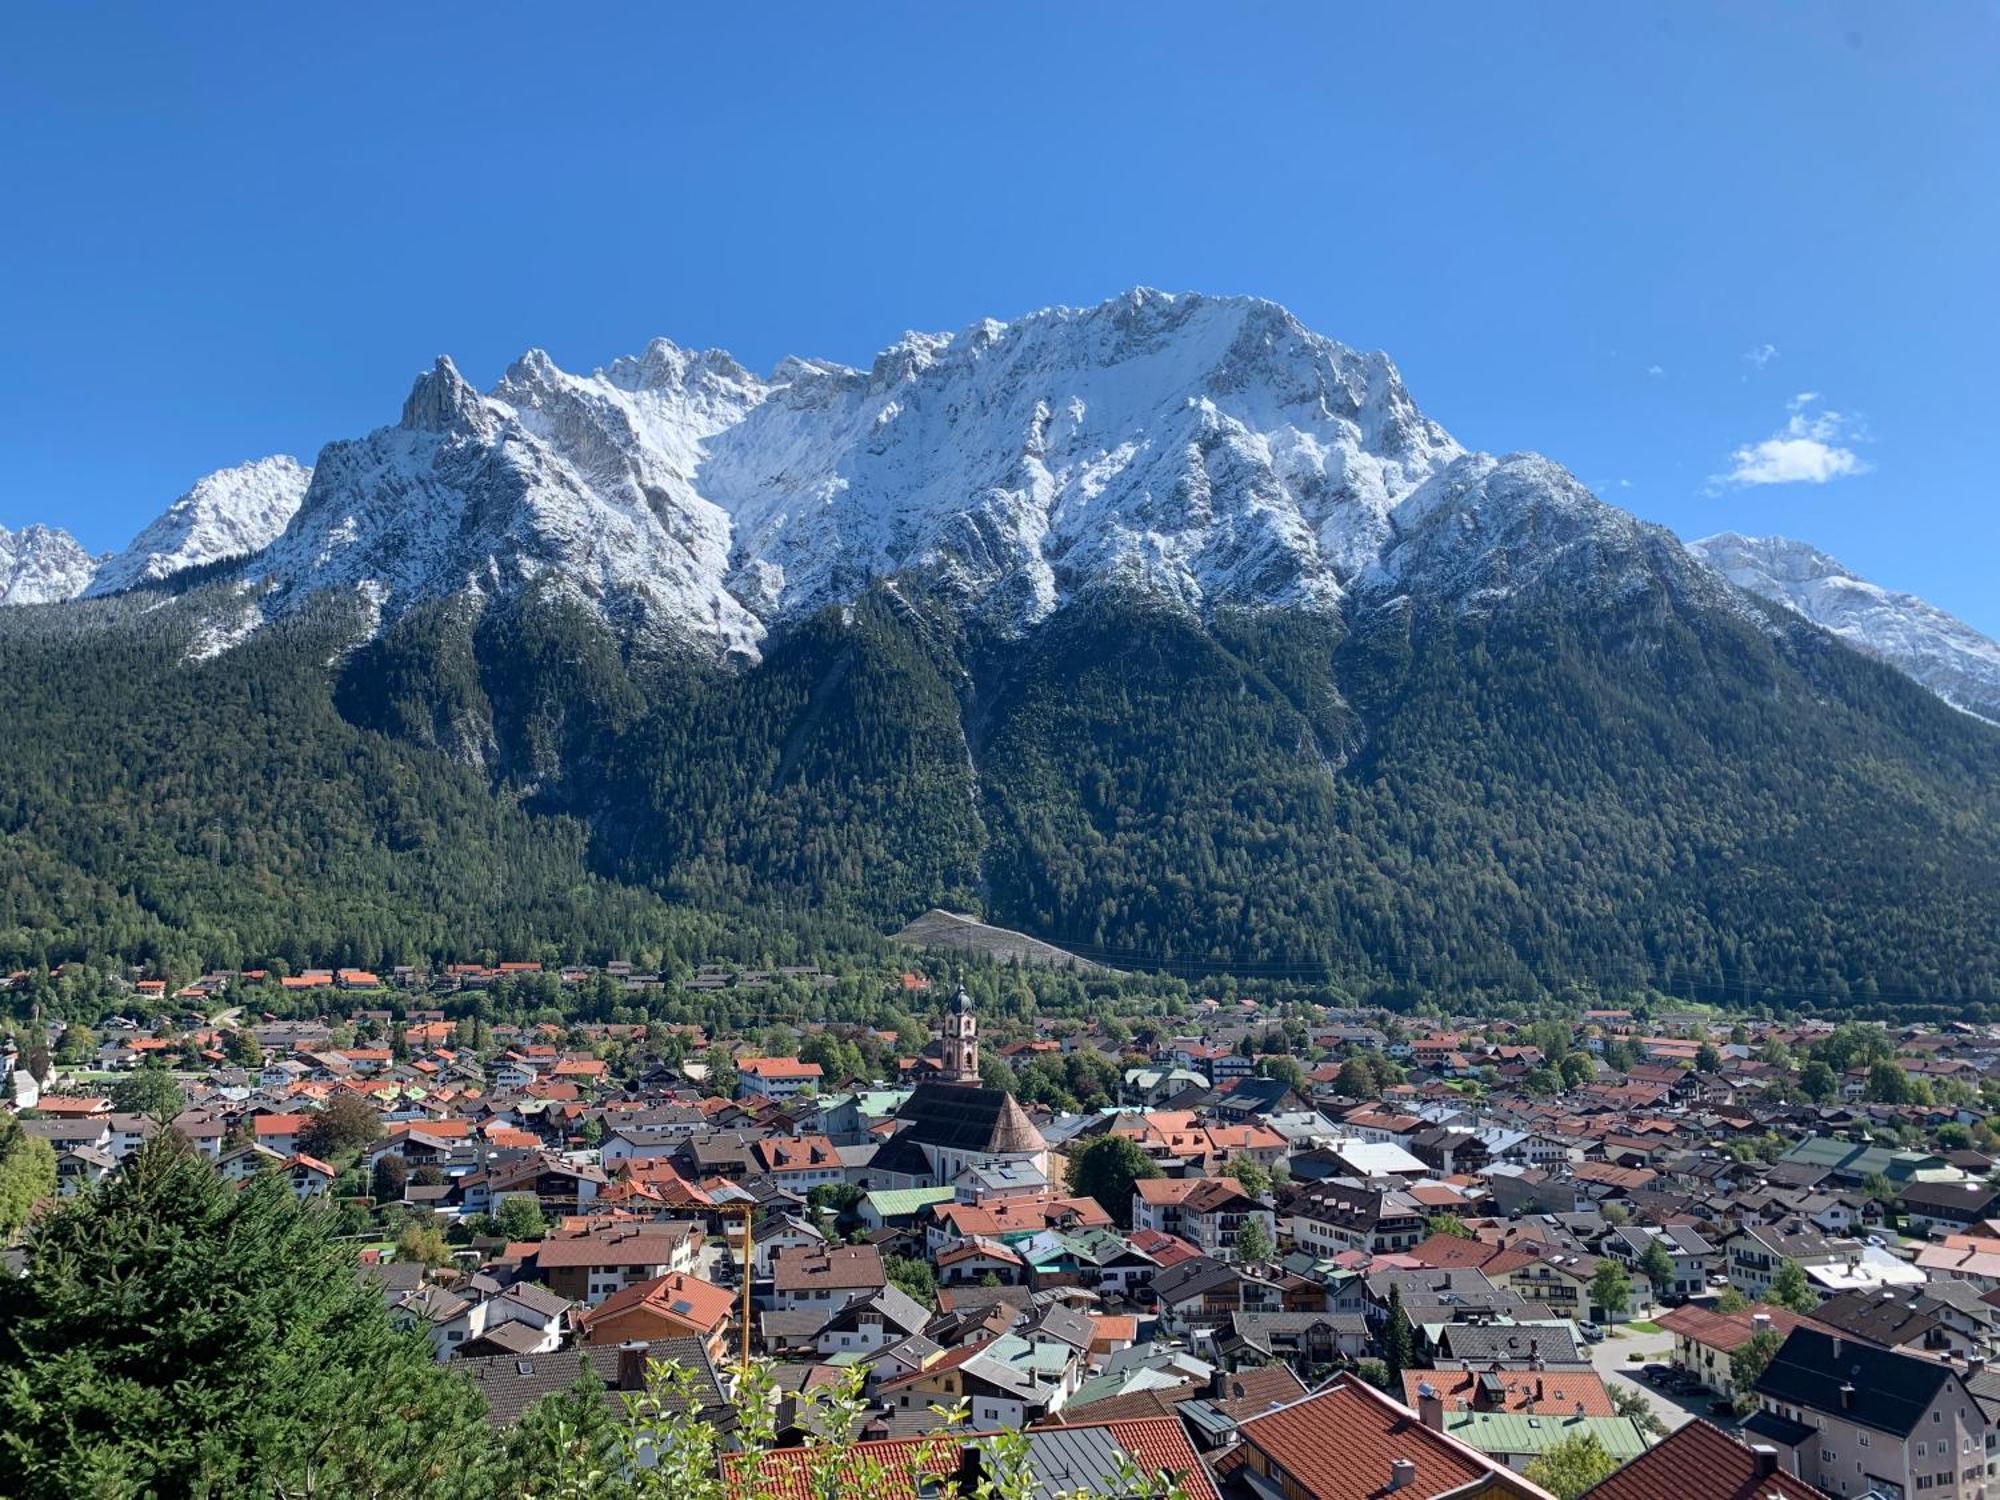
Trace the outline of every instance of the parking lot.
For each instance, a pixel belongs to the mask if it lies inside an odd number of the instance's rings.
[[[1621,1388],[1639,1392],[1670,1432],[1698,1417],[1719,1421],[1708,1409],[1715,1393],[1683,1394],[1671,1392],[1639,1377],[1643,1364],[1669,1364],[1674,1338],[1668,1333],[1626,1332],[1590,1346],[1592,1364],[1609,1389]],[[1643,1356],[1643,1360],[1633,1360],[1634,1352]]]

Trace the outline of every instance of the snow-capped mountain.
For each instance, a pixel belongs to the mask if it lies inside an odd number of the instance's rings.
[[[1860,578],[1829,555],[1804,542],[1782,537],[1756,538],[1726,532],[1690,543],[1688,549],[1739,587],[1800,614],[1860,650],[1894,666],[1963,711],[2000,723],[2000,644],[1915,595],[1889,590]]]
[[[447,358],[417,380],[398,425],[323,449],[301,506],[285,532],[251,563],[246,577],[269,590],[261,603],[267,618],[329,588],[359,591],[384,619],[422,602],[470,592],[478,597],[504,597],[542,579],[589,601],[619,623],[674,636],[722,655],[751,651],[761,628],[720,583],[725,550],[713,524],[675,493],[649,490],[633,477],[644,468],[635,451],[623,462],[584,433],[585,423],[523,419],[512,405],[474,392]],[[577,463],[534,430],[544,424],[573,435]]]
[[[793,358],[760,380],[721,352],[688,353],[663,340],[588,377],[563,372],[540,350],[519,359],[487,397],[476,394],[446,359],[417,382],[400,425],[327,448],[292,525],[251,567],[269,615],[324,588],[361,589],[387,613],[461,590],[492,597],[541,578],[555,581],[616,616],[730,657],[751,658],[771,624],[854,594],[871,579],[911,575],[1003,629],[1023,628],[1095,588],[1141,590],[1198,609],[1222,602],[1332,609],[1346,582],[1393,538],[1392,508],[1463,451],[1415,407],[1388,358],[1345,350],[1266,301],[1135,292],[1088,310],[1054,309],[949,335],[906,335],[865,370]]]
[[[751,663],[772,627],[894,577],[937,594],[1001,632],[1017,632],[1096,592],[1142,593],[1199,613],[1220,605],[1359,612],[1414,598],[1490,610],[1536,584],[1581,582],[1605,597],[1657,586],[1738,612],[1756,608],[1692,561],[1673,536],[1601,501],[1546,457],[1469,454],[1417,408],[1387,356],[1349,351],[1269,301],[1136,290],[1089,309],[1054,308],[949,334],[906,334],[865,369],[790,357],[761,379],[721,351],[688,352],[663,339],[588,376],[563,371],[540,349],[524,354],[484,396],[444,357],[415,381],[398,424],[326,446],[312,471],[279,457],[208,475],[91,579],[80,548],[18,587],[17,598],[110,593],[244,552],[243,590],[210,621],[194,654],[219,652],[326,589],[363,599],[378,623],[430,600],[503,598],[532,586],[565,591],[628,632]],[[1726,577],[1840,632],[1976,713],[2000,702],[2000,647],[1918,601],[1872,588],[1800,544],[1717,538],[1695,547]]]
[[[1141,290],[1089,310],[1046,310],[1010,324],[982,322],[955,336],[907,335],[864,372],[793,362],[777,371],[770,396],[713,443],[699,482],[736,523],[731,588],[766,619],[840,598],[870,576],[916,571],[1004,624],[1032,624],[1071,597],[1105,585],[1147,591],[1196,607],[1223,601],[1331,607],[1345,579],[1381,548],[1391,506],[1462,451],[1415,407],[1386,355],[1359,355],[1306,329],[1281,307],[1255,299],[1165,295]]]
[[[118,553],[103,561],[85,592],[95,598],[161,580],[186,569],[260,551],[281,534],[297,510],[312,473],[290,456],[278,455],[214,472],[200,479]]]
[[[0,605],[22,605],[60,602],[78,596],[90,582],[97,562],[71,534],[57,528],[36,524],[14,531],[0,526]]]

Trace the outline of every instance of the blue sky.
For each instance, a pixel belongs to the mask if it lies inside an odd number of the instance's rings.
[[[587,369],[662,333],[766,367],[788,351],[862,361],[900,332],[1103,298],[1134,284],[1268,295],[1344,342],[1390,350],[1420,403],[1470,446],[1547,451],[1613,500],[1691,536],[1722,528],[1806,536],[1882,583],[1912,589],[2000,635],[1994,439],[2000,425],[2000,6],[1928,4],[1410,6],[1105,4],[645,6],[9,6],[0,18],[0,523],[58,522],[95,547],[117,546],[200,472],[274,451],[298,454],[393,419],[413,373],[445,351],[483,385],[530,345]]]

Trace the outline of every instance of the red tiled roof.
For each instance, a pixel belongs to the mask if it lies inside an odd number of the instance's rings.
[[[722,1325],[730,1316],[736,1298],[731,1292],[702,1279],[681,1273],[672,1273],[621,1289],[582,1316],[585,1328],[593,1330],[642,1306],[665,1320],[676,1321],[705,1334]]]
[[[880,1470],[881,1483],[870,1491],[870,1500],[915,1500],[925,1479],[948,1480],[959,1472],[963,1447],[979,1442],[981,1435],[929,1435],[848,1445],[849,1479],[858,1479],[863,1465]],[[1105,1431],[1147,1473],[1169,1472],[1179,1477],[1189,1500],[1220,1500],[1213,1482],[1193,1449],[1178,1418],[1168,1416],[1033,1429],[1037,1434],[1061,1431]],[[732,1494],[756,1494],[766,1500],[814,1500],[808,1448],[773,1449],[756,1458],[754,1477],[744,1472],[754,1455],[730,1454],[722,1460]]]
[[[766,1080],[787,1079],[817,1079],[823,1075],[820,1064],[802,1061],[797,1058],[759,1057],[740,1059],[736,1066],[739,1073]]]
[[[1595,1372],[1567,1370],[1552,1372],[1513,1370],[1500,1372],[1502,1399],[1498,1403],[1482,1402],[1478,1391],[1485,1372],[1474,1370],[1409,1370],[1402,1373],[1405,1404],[1416,1407],[1422,1385],[1430,1384],[1443,1399],[1447,1413],[1461,1409],[1461,1401],[1471,1409],[1535,1415],[1573,1415],[1580,1404],[1585,1417],[1614,1417],[1619,1415],[1601,1378]]]
[[[1835,1330],[1780,1305],[1761,1304],[1733,1313],[1724,1313],[1687,1303],[1658,1315],[1656,1320],[1663,1329],[1726,1354],[1733,1353],[1752,1338],[1756,1330],[1753,1320],[1758,1314],[1768,1316],[1771,1328],[1781,1337],[1787,1336],[1795,1327],[1803,1326],[1828,1332]]]
[[[1822,1492],[1778,1468],[1764,1473],[1758,1454],[1699,1418],[1675,1431],[1666,1439],[1584,1493],[1583,1500],[1761,1500],[1827,1500]]]
[[[1295,1484],[1284,1489],[1320,1500],[1365,1500],[1386,1492],[1395,1462],[1405,1460],[1414,1465],[1413,1483],[1406,1488],[1412,1496],[1437,1496],[1483,1479],[1507,1476],[1506,1470],[1468,1446],[1424,1425],[1415,1413],[1352,1375],[1342,1374],[1316,1394],[1240,1424],[1239,1434],[1245,1447],[1254,1448],[1288,1475]],[[1517,1476],[1508,1476],[1522,1495],[1541,1497],[1547,1493]]]

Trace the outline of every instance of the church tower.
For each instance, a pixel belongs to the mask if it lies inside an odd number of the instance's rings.
[[[942,1023],[940,1053],[941,1079],[948,1083],[978,1085],[980,1081],[977,1032],[978,1025],[971,998],[961,984],[954,999],[947,1005]]]

